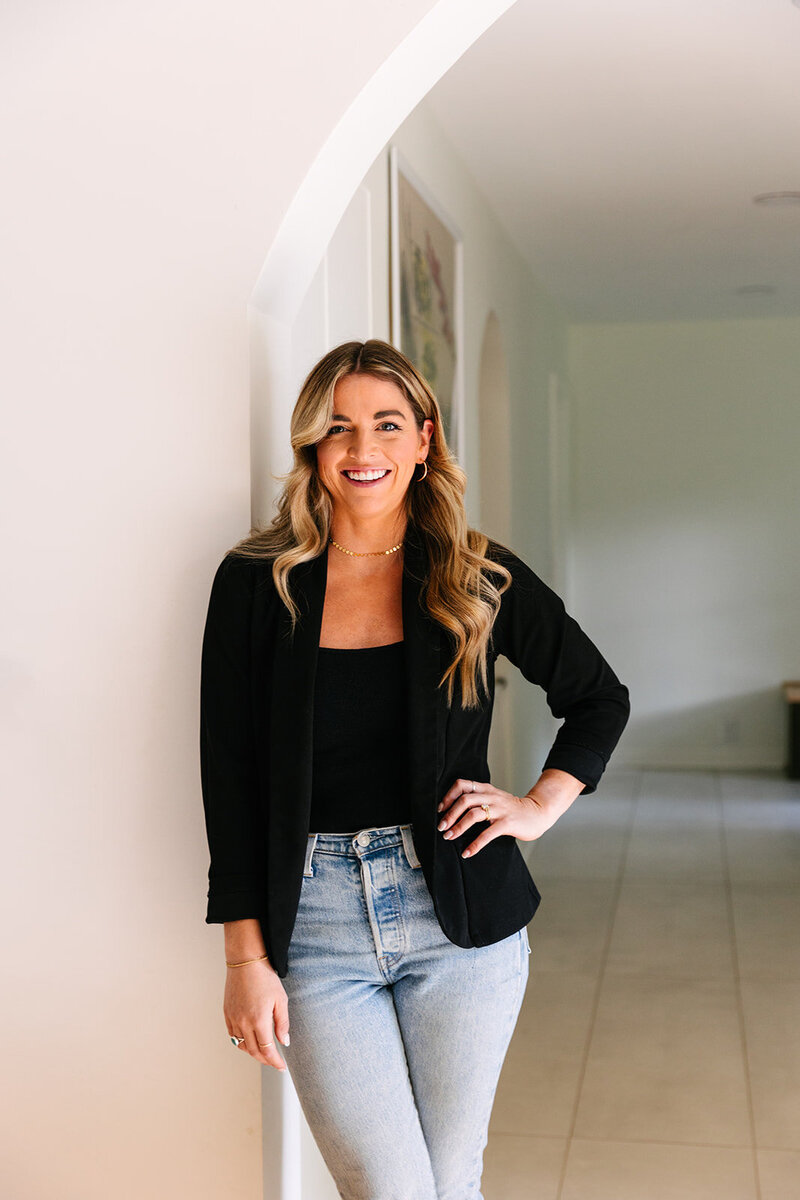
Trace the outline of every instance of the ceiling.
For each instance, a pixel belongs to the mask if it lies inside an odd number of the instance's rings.
[[[687,319],[800,315],[800,205],[772,207],[752,203],[756,194],[800,189],[800,8],[791,0],[542,0],[519,0],[446,74],[425,100],[533,273],[574,321]]]

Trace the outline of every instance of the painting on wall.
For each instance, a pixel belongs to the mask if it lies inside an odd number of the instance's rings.
[[[462,295],[462,275],[463,243],[459,233],[427,188],[406,162],[395,145],[390,150],[391,340],[412,362],[429,383],[439,402],[448,446],[460,463],[464,463]]]

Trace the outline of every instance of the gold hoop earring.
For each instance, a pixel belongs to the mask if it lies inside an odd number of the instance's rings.
[[[425,469],[425,473],[421,476],[416,478],[415,482],[419,482],[425,479],[428,472],[427,463],[424,459],[422,463]]]

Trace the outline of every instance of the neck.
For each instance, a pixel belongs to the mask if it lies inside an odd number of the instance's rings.
[[[383,520],[372,523],[338,520],[335,516],[331,522],[330,537],[341,546],[357,554],[382,553],[404,541],[408,529],[405,519],[401,522],[395,519],[389,521]]]

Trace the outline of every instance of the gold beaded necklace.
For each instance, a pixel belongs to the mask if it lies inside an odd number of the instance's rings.
[[[388,550],[375,552],[355,552],[347,549],[342,546],[331,537],[329,537],[329,541],[339,550],[351,556],[365,557],[368,556],[379,556],[388,555],[402,548],[403,542],[399,543]]]

